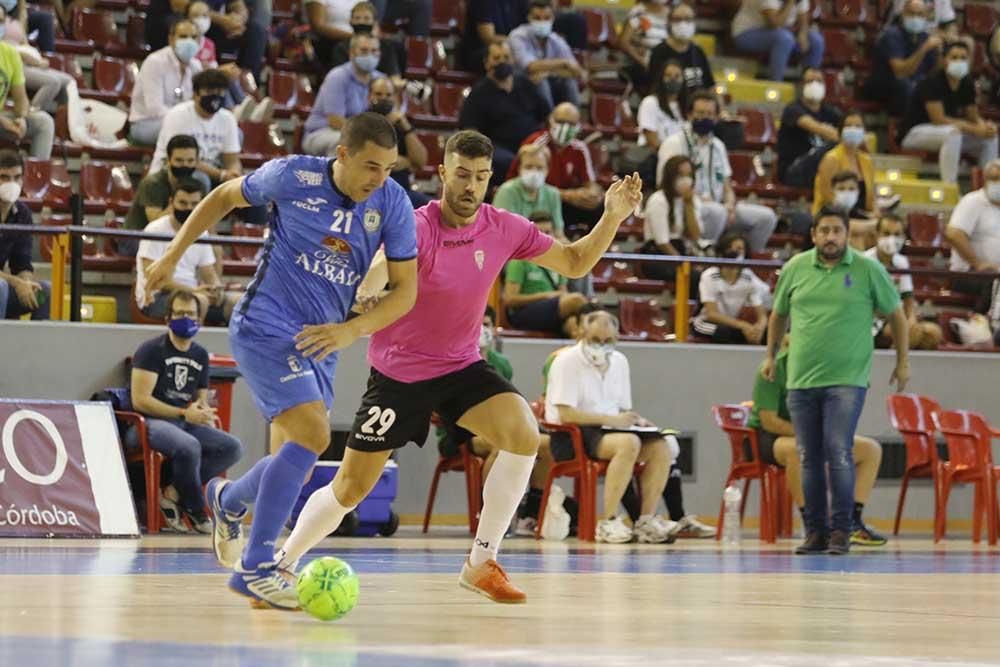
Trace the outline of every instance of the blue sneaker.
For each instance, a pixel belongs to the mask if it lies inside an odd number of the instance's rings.
[[[235,568],[228,585],[231,590],[250,599],[253,608],[270,608],[287,611],[298,611],[300,607],[293,578],[285,571],[280,570],[273,562],[259,563],[256,569],[245,570],[240,561]]]
[[[244,547],[245,540],[242,528],[242,519],[246,514],[246,509],[238,515],[233,515],[225,511],[221,505],[221,500],[223,489],[232,482],[222,478],[214,478],[207,483],[206,494],[209,506],[212,525],[213,545],[215,554],[219,563],[228,569],[232,569],[238,563]]]

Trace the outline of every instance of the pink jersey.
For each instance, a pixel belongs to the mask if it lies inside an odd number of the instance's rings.
[[[410,383],[442,376],[462,369],[481,359],[478,342],[484,312],[491,289],[507,261],[513,259],[529,259],[545,253],[552,245],[553,239],[537,230],[534,224],[519,215],[484,204],[480,208],[475,222],[461,229],[449,228],[442,223],[440,201],[433,201],[415,212],[418,247],[418,295],[413,309],[399,320],[371,337],[368,354],[369,364],[385,375],[398,381]]]

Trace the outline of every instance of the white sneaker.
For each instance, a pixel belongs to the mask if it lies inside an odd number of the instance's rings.
[[[715,537],[716,533],[716,529],[700,522],[695,515],[687,515],[677,522],[672,534],[678,537],[685,538],[708,538]]]
[[[183,512],[178,503],[165,495],[161,489],[159,501],[159,506],[166,523],[165,530],[181,533],[189,533],[190,531],[183,518]]]
[[[676,538],[670,534],[671,526],[658,516],[653,516],[641,518],[637,521],[633,530],[635,535],[640,543],[656,543],[673,542]]]
[[[626,543],[631,541],[633,537],[633,531],[623,521],[621,517],[617,516],[610,519],[601,520],[597,522],[595,534],[595,539],[598,542],[611,543]]]

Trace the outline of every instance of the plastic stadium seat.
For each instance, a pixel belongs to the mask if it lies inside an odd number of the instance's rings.
[[[647,279],[638,277],[632,264],[628,262],[605,260],[600,260],[592,271],[594,287],[596,291],[603,291],[609,289],[614,289],[618,292],[648,294],[659,294],[667,290],[667,283],[660,280]]]
[[[87,87],[82,69],[76,59],[73,55],[57,53],[45,53],[44,57],[49,60],[49,68],[64,72],[74,77],[79,89],[83,89]]]
[[[827,0],[820,4],[822,14],[820,23],[824,26],[850,28],[854,28],[864,24],[874,24],[876,17],[870,9],[866,0]]]
[[[859,111],[874,113],[882,111],[882,107],[880,103],[858,98],[854,89],[846,84],[843,79],[843,73],[838,69],[828,69],[823,71],[827,94],[826,98],[829,103],[844,109],[855,109]]]
[[[422,533],[427,533],[432,515],[433,508],[441,475],[447,472],[464,472],[468,509],[468,522],[470,534],[476,534],[482,501],[483,469],[484,459],[478,457],[471,453],[468,441],[458,444],[459,453],[450,457],[441,456],[435,468],[429,491],[422,529]],[[432,424],[440,425],[440,419],[435,413],[432,417]]]
[[[275,20],[293,19],[297,19],[301,18],[300,0],[274,0],[273,3],[272,13]]]
[[[48,160],[33,158],[26,158],[24,162],[23,199],[33,210],[39,210],[44,206],[59,210],[66,210],[69,205],[69,200],[72,193],[72,185],[66,163],[62,160]]]
[[[130,99],[135,80],[138,73],[138,67],[136,63],[118,58],[103,56],[96,56],[93,62],[93,70],[94,88],[100,93],[110,98],[112,104],[119,99],[126,100]]]
[[[607,136],[621,136],[627,140],[635,140],[638,136],[638,130],[633,116],[627,104],[621,98],[617,96],[594,93],[591,97],[590,112],[590,121],[596,130]]]
[[[598,183],[603,187],[608,188],[614,179],[615,175],[611,162],[611,156],[608,148],[603,142],[597,141],[593,141],[587,145]]]
[[[113,209],[123,213],[127,211],[131,204],[134,194],[131,179],[125,166],[121,164],[115,164],[99,161],[89,161],[81,165],[79,178],[80,182],[80,190],[85,199],[85,210],[89,213],[102,213],[108,209]]]
[[[407,60],[405,74],[407,78],[416,79],[426,78],[434,75],[437,71],[446,67],[447,59],[444,44],[439,40],[416,36],[406,38],[405,45]]]
[[[239,125],[243,135],[243,142],[240,157],[241,162],[250,166],[257,166],[270,159],[283,156],[287,154],[283,136],[277,126],[268,123],[251,121],[240,121]]]
[[[460,33],[464,28],[466,16],[466,8],[464,0],[432,0],[431,33],[435,35],[446,36],[456,32]]]
[[[939,247],[941,243],[941,235],[942,227],[940,214],[932,212],[911,211],[907,215],[908,234],[912,245],[927,247]]]
[[[638,336],[644,340],[655,341],[667,341],[673,339],[673,321],[664,310],[658,300],[643,298],[622,298],[619,303],[619,314],[622,333],[631,336]]]
[[[746,107],[742,107],[736,111],[737,115],[745,119],[744,125],[745,144],[746,148],[760,150],[769,145],[774,146],[777,142],[777,133],[772,115],[768,112]]]
[[[260,225],[249,224],[241,222],[234,222],[232,228],[232,235],[238,237],[263,237],[267,228]],[[260,250],[258,246],[240,245],[231,245],[232,253],[235,259],[244,262],[253,262],[255,258]]]
[[[587,8],[581,8],[577,11],[582,14],[586,20],[587,24],[587,30],[588,44],[590,48],[595,49],[599,48],[604,45],[611,45],[615,39],[614,24],[613,20],[609,12],[605,9]]]
[[[965,3],[963,11],[965,19],[965,29],[973,36],[978,39],[988,39],[999,21],[1000,23],[1000,14],[996,8],[992,4],[969,3]]]
[[[417,131],[417,137],[427,150],[427,164],[415,174],[416,177],[424,180],[432,178],[437,172],[437,166],[443,162],[445,136],[437,133],[421,131]]]
[[[902,435],[906,449],[906,465],[901,484],[894,524],[893,534],[898,535],[902,512],[910,479],[920,478],[931,479],[934,491],[935,521],[936,526],[939,515],[939,480],[942,468],[937,449],[934,424],[932,415],[941,411],[940,405],[933,398],[912,394],[891,394],[887,400],[889,416],[892,426]]]
[[[433,113],[427,113],[426,108],[426,103],[415,103],[414,99],[408,97],[409,103],[408,114],[416,125],[424,127],[447,129],[457,128],[459,112],[465,98],[470,90],[468,86],[442,82],[437,82],[434,86],[431,98]],[[416,113],[412,110],[416,108]]]
[[[288,117],[294,114],[303,116],[307,115],[315,99],[315,95],[309,77],[293,72],[275,70],[270,73],[268,81],[268,95],[275,104],[275,115],[279,117]]]
[[[846,30],[838,29],[825,29],[821,31],[825,42],[825,46],[822,65],[826,67],[843,67],[849,64],[855,66],[861,64],[857,57],[859,46],[856,41]]]
[[[88,55],[93,53],[95,49],[103,51],[110,49],[123,49],[124,47],[118,35],[117,28],[113,14],[108,11],[82,8],[74,8],[71,20],[72,39],[56,39],[57,51]]]
[[[126,45],[129,50],[138,54],[143,57],[151,52],[151,48],[146,41],[145,30],[146,14],[141,12],[138,12],[129,14],[126,26]]]

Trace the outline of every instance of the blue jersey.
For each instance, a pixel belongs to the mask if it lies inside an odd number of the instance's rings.
[[[405,190],[390,178],[365,201],[355,202],[337,189],[332,178],[333,161],[327,158],[306,156],[290,156],[270,161],[244,179],[241,193],[250,204],[256,206],[269,205],[270,234],[262,258],[252,282],[233,314],[234,326],[265,327],[294,335],[305,325],[344,321],[355,299],[357,287],[367,272],[377,250],[384,244],[387,258],[400,261],[416,258],[417,250],[413,208]]]

